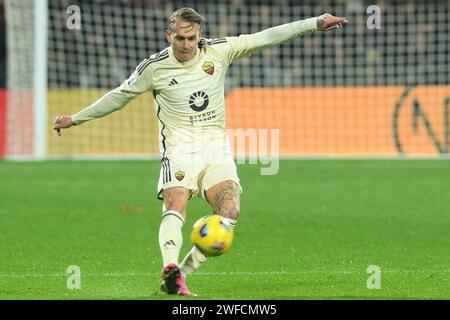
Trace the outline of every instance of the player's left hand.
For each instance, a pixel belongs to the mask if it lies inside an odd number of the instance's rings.
[[[336,29],[340,29],[349,21],[344,17],[336,17],[328,13],[326,13],[318,17],[317,26],[319,31],[327,31]]]
[[[53,129],[57,131],[58,136],[61,136],[61,129],[64,128],[68,128],[75,124],[73,124],[71,116],[59,115],[55,118],[53,125]]]

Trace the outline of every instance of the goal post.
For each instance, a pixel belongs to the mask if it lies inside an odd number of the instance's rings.
[[[47,0],[40,0],[38,1],[34,1],[34,30],[35,34],[34,51],[34,81],[33,85],[34,89],[34,110],[35,114],[34,119],[34,126],[35,130],[34,135],[34,145],[33,156],[37,159],[44,159],[47,154],[47,132],[48,128],[47,109],[47,42],[48,44],[47,29],[48,13],[47,8],[48,4]]]

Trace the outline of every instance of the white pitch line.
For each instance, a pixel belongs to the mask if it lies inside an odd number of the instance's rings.
[[[225,276],[229,275],[256,276],[281,275],[317,274],[366,274],[366,270],[360,271],[333,270],[329,271],[303,270],[295,272],[275,271],[243,272],[198,272],[193,274],[193,276]],[[123,273],[119,272],[111,273],[83,273],[82,271],[81,276],[90,277],[124,277],[147,276],[159,276],[159,273]],[[15,278],[38,277],[66,277],[71,274],[65,273],[50,273],[46,274],[42,273],[28,273],[26,274],[0,274],[0,278]],[[439,273],[441,274],[450,273],[450,269],[448,270],[390,270],[380,271],[383,273],[396,273],[424,274]]]

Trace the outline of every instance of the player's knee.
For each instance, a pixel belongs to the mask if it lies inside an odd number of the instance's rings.
[[[189,200],[189,191],[183,189],[176,188],[172,189],[168,189],[163,191],[163,197],[166,210],[172,210],[178,212],[184,216],[185,216],[185,212],[188,200]]]
[[[240,212],[239,208],[237,206],[233,206],[228,209],[222,209],[220,212],[216,213],[226,218],[232,219],[233,220],[237,220],[239,216]]]
[[[229,218],[233,220],[237,220],[239,216],[240,212],[239,208],[235,206],[236,207],[231,208],[230,212],[229,213]]]

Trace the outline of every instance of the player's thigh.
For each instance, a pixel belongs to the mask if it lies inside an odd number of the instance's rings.
[[[202,169],[202,166],[198,164],[192,164],[181,159],[171,158],[173,159],[163,158],[161,161],[160,175],[157,188],[158,194],[158,198],[162,199],[161,195],[163,190],[174,187],[182,187],[187,189],[191,191],[194,196],[198,191],[197,186],[198,178],[199,174]]]
[[[207,189],[205,193],[207,201],[210,203],[213,208],[215,214],[218,214],[227,218],[235,220],[239,217],[240,209],[240,197],[241,189],[239,183],[233,180],[225,180],[218,183]]]
[[[192,194],[190,190],[186,188],[182,187],[171,187],[166,189],[162,190],[161,194],[163,199],[166,210],[174,210],[180,213],[185,217],[187,204]]]
[[[198,184],[199,194],[200,197],[206,199],[206,191],[210,189],[214,190],[218,189],[218,185],[223,182],[230,180],[235,182],[240,193],[242,193],[242,189],[240,184],[240,180],[237,174],[237,170],[236,165],[232,158],[219,162],[210,164],[208,167],[203,170],[198,180]]]

